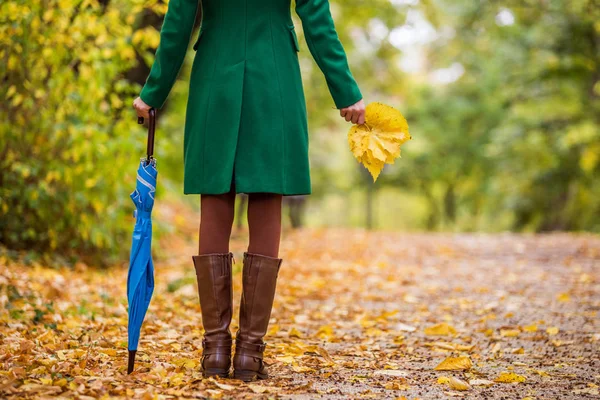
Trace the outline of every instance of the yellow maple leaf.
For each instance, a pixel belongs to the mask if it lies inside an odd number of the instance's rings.
[[[408,128],[407,122],[400,112],[392,107],[378,102],[374,102],[369,104],[366,108],[364,124],[352,126],[348,133],[348,140],[350,148],[355,158],[367,168],[375,181],[376,181],[385,163],[389,164],[393,164],[395,159],[400,157],[400,148],[402,144],[411,139]]]
[[[449,357],[442,361],[439,365],[434,368],[436,370],[467,370],[472,368],[472,363],[469,357],[465,356],[460,356],[458,357]]]

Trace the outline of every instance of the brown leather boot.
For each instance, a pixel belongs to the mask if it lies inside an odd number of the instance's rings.
[[[268,379],[268,372],[263,360],[263,354],[266,344],[262,339],[267,331],[276,289],[276,282],[282,259],[244,252],[242,279],[243,285],[239,316],[239,328],[236,333],[236,343],[233,361],[234,369],[234,379],[240,379],[247,382],[257,379]]]
[[[232,337],[229,327],[233,312],[232,305],[233,301],[232,280],[232,267],[233,253],[217,253],[204,255],[192,256],[196,272],[202,317],[202,321],[205,331],[202,344],[203,352],[201,362],[203,377],[215,376],[228,377],[231,366],[231,359]]]

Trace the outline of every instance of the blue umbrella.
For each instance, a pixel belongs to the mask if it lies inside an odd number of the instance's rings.
[[[127,282],[127,293],[129,310],[128,333],[128,348],[129,352],[128,375],[133,371],[139,340],[141,327],[154,291],[154,267],[151,252],[152,226],[151,214],[154,203],[154,199],[156,188],[157,176],[156,161],[153,157],[154,134],[155,124],[155,110],[151,109],[150,114],[147,157],[141,160],[137,173],[136,189],[130,196],[136,208],[134,214],[136,221],[133,234],[129,268]],[[139,118],[137,123],[143,123],[143,118]]]

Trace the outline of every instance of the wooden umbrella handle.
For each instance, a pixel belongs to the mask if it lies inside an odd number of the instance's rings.
[[[148,164],[153,157],[154,149],[155,134],[156,116],[156,111],[154,108],[150,108],[149,113],[148,137],[147,140],[147,159]],[[138,117],[138,124],[144,124],[144,117]]]

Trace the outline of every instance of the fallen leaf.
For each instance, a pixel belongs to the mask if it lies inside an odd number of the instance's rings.
[[[568,302],[570,300],[570,296],[569,293],[562,293],[557,296],[557,300],[561,302]]]
[[[188,369],[192,369],[197,367],[199,364],[197,360],[186,358],[179,358],[181,359],[176,359],[172,361],[174,365]]]
[[[404,377],[408,376],[408,372],[400,370],[382,369],[384,370],[378,370],[374,371],[373,375],[383,375],[387,376]]]
[[[500,332],[501,336],[506,337],[515,337],[519,336],[520,332],[518,329],[502,329]]]
[[[390,390],[406,390],[410,388],[410,386],[406,384],[406,379],[397,379],[385,383],[383,388]]]
[[[466,391],[471,389],[470,385],[466,382],[454,377],[447,377],[443,376],[438,378],[438,383],[443,384],[448,384],[452,389],[460,391]]]
[[[279,356],[275,358],[277,359],[276,360],[280,361],[286,364],[292,364],[296,359],[296,357],[292,356]]]
[[[554,335],[558,334],[559,330],[559,328],[557,327],[550,327],[545,331],[550,335]]]
[[[457,344],[446,342],[441,342],[437,341],[439,342],[432,342],[423,344],[428,347],[437,347],[445,350],[458,351],[471,351],[474,347],[474,345],[467,345]]]
[[[427,328],[426,327],[424,331],[426,335],[435,336],[433,335],[442,336],[455,335],[457,332],[454,327],[446,323],[440,323],[433,326]]]
[[[258,393],[258,394],[266,392],[268,389],[269,388],[264,386],[253,384],[247,384],[247,385],[254,393]]]
[[[235,386],[234,386],[227,384],[221,383],[216,380],[214,380],[213,383],[218,387],[221,389],[228,391],[235,389]]]
[[[472,363],[469,357],[465,356],[461,356],[457,357],[449,357],[444,360],[433,369],[437,370],[467,370],[472,368]]]
[[[395,325],[395,329],[399,331],[414,332],[416,329],[416,327],[412,326],[402,323],[398,323]]]
[[[329,325],[324,325],[319,328],[315,335],[319,338],[324,339],[328,339],[334,336],[333,329],[333,327]]]
[[[298,365],[296,363],[292,365],[292,370],[296,372],[304,373],[305,372],[316,372],[315,369],[306,366],[302,366]]]
[[[513,372],[503,372],[493,381],[500,383],[507,383],[524,382],[526,381],[526,377],[517,374]]]
[[[302,338],[302,334],[294,327],[293,327],[289,330],[288,335],[290,337]]]
[[[471,379],[473,380],[469,380],[469,384],[473,386],[484,386],[486,387],[494,385],[494,382],[489,380],[483,379]]]

